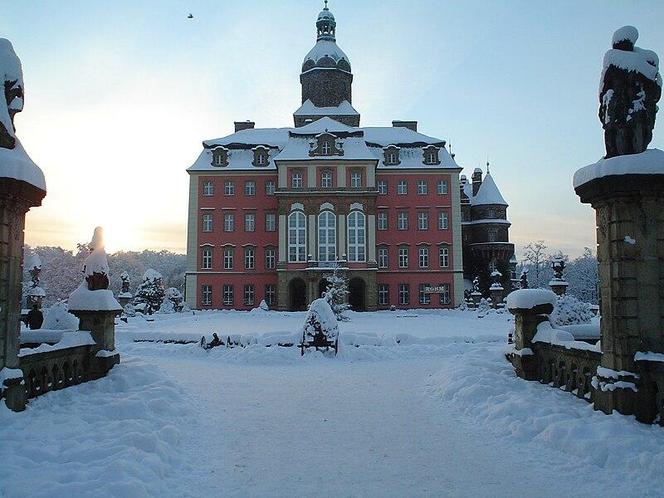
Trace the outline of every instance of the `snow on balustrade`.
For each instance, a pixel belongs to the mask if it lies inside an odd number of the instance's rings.
[[[543,289],[521,289],[510,293],[507,297],[507,307],[509,310],[524,309],[532,309],[541,305],[548,305],[555,306],[557,298],[556,294],[549,290]]]
[[[553,328],[548,320],[539,324],[535,335],[532,340],[533,343],[541,342],[564,347],[567,349],[574,349],[601,352],[598,344],[591,344],[581,341],[577,341],[571,333],[565,330]]]
[[[586,166],[575,172],[573,179],[573,185],[575,189],[595,179],[611,176],[634,175],[643,175],[664,174],[664,151],[657,149],[649,149],[641,153],[635,154],[622,155],[605,159],[601,159],[595,163]]]

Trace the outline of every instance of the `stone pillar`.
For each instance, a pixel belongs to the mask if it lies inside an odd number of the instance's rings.
[[[77,310],[70,310],[79,320],[79,330],[84,331],[89,331],[96,344],[93,348],[96,361],[91,364],[91,369],[93,377],[102,377],[116,364],[120,363],[120,355],[115,350],[115,317],[121,313],[121,310],[105,310],[99,311]]]
[[[490,288],[490,295],[492,303],[492,307],[496,309],[499,308],[502,303],[504,294],[504,288],[499,285],[493,284]]]
[[[25,216],[30,207],[39,206],[46,192],[26,182],[2,177],[0,181],[0,371],[6,369],[4,377],[9,372],[13,372],[12,379],[6,378],[3,393],[7,406],[14,410],[22,410],[25,406],[25,394],[22,384],[22,375],[18,377],[19,361],[18,357],[20,328],[22,266]]]
[[[567,292],[566,291],[569,284],[566,281],[562,280],[553,279],[549,282],[549,286],[554,293],[559,296],[563,295]]]
[[[646,404],[653,400],[638,400],[647,393],[646,389],[635,392],[629,385],[635,385],[637,368],[634,356],[639,351],[664,353],[664,287],[662,279],[664,264],[664,174],[631,174],[623,175],[591,177],[586,183],[577,182],[575,189],[582,202],[591,204],[596,212],[596,217],[601,305],[601,341],[602,353],[601,366],[605,369],[598,373],[597,384],[606,387],[595,391],[595,407],[607,413],[615,409],[624,414],[639,414],[637,405]],[[630,161],[633,167],[638,167],[640,160],[647,160],[649,171],[664,170],[663,154],[647,157],[644,153],[613,158],[602,162]]]

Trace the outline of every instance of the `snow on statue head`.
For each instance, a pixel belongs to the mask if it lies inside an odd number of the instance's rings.
[[[605,132],[606,158],[644,152],[651,141],[657,109],[657,104],[661,95],[662,80],[658,70],[658,57],[653,51],[641,49],[635,45],[639,35],[638,30],[632,26],[624,26],[616,31],[612,38],[612,48],[606,52],[601,77],[599,99],[599,117]]]
[[[0,37],[0,76],[2,79],[5,99],[0,99],[0,148],[13,149],[16,144],[16,140],[14,122],[14,115],[18,112],[22,111],[24,98],[23,87],[23,79],[22,68],[20,60],[16,54],[10,41]]]
[[[108,289],[109,283],[108,273],[110,272],[104,247],[103,230],[101,227],[96,227],[91,241],[88,245],[91,251],[90,255],[86,259],[83,270],[87,284],[89,290],[101,290]]]

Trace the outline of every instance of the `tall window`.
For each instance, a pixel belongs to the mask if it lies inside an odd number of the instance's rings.
[[[232,213],[225,213],[224,216],[224,231],[226,232],[230,232],[234,231],[234,214]]]
[[[212,286],[206,284],[201,286],[201,304],[205,306],[208,306],[212,304]]]
[[[303,177],[302,172],[298,171],[294,171],[292,172],[291,181],[291,187],[294,188],[302,188],[303,184]]]
[[[226,181],[224,184],[224,195],[231,196],[235,194],[235,185],[233,181]]]
[[[266,213],[265,216],[265,231],[267,232],[271,232],[276,231],[276,214],[274,213]]]
[[[447,230],[449,227],[449,216],[447,211],[440,211],[438,214],[438,229],[441,230]]]
[[[361,172],[357,171],[352,171],[350,177],[350,184],[351,188],[361,188],[362,186],[362,176]]]
[[[429,265],[429,251],[428,247],[424,246],[420,247],[419,248],[418,253],[418,257],[419,267],[422,268],[427,268]]]
[[[255,163],[256,161],[256,166],[265,166],[267,163],[268,156],[266,153],[262,152],[261,153],[257,153],[256,156]]]
[[[244,287],[244,304],[247,305],[253,305],[255,301],[255,288],[254,284],[245,284]]]
[[[202,219],[202,231],[205,232],[212,232],[212,215],[210,214],[203,214]]]
[[[379,284],[378,287],[378,304],[381,305],[389,305],[389,285],[387,284]]]
[[[448,181],[446,180],[439,180],[437,183],[437,194],[440,195],[446,195],[448,192]]]
[[[245,247],[244,252],[245,268],[246,270],[250,270],[255,269],[255,248],[250,246],[249,247]]]
[[[444,305],[446,304],[450,304],[451,300],[450,295],[450,285],[448,284],[439,284],[439,285],[442,289],[440,293],[439,302]]]
[[[323,170],[321,174],[321,188],[332,188],[332,182],[333,178],[332,171],[327,170]]]
[[[223,287],[223,304],[227,306],[232,306],[234,302],[234,292],[233,285],[229,284],[224,284]]]
[[[207,270],[212,269],[212,248],[210,247],[204,247],[202,250],[202,259],[201,268]]]
[[[408,305],[409,303],[409,284],[407,284],[401,283],[403,284],[399,284],[398,288],[399,302],[400,305]]]
[[[288,218],[288,226],[289,262],[306,262],[306,215],[301,211],[293,211]]]
[[[401,246],[403,247],[399,247],[399,258],[398,260],[399,264],[399,268],[408,268],[408,247],[406,246]]]
[[[275,269],[276,267],[276,250],[273,248],[266,248],[265,251],[265,268],[268,269]]]
[[[234,261],[234,248],[230,247],[226,247],[223,251],[224,269],[227,270],[231,270],[233,269]]]
[[[397,185],[397,194],[400,195],[406,195],[407,193],[407,181],[405,180],[399,180],[398,184]]]
[[[266,284],[265,287],[264,298],[267,304],[270,306],[274,305],[276,302],[276,290],[274,284]]]
[[[439,263],[441,267],[445,268],[449,267],[449,248],[447,247],[440,247],[439,250]]]
[[[407,211],[399,211],[398,214],[398,230],[407,230],[408,228],[408,215]]]
[[[275,194],[276,189],[276,185],[274,181],[270,180],[269,180],[265,182],[265,189],[266,195],[270,196]]]
[[[418,230],[428,230],[429,225],[428,216],[428,212],[418,212]]]
[[[318,217],[318,255],[319,261],[326,262],[336,261],[336,217],[332,211],[322,211]]]
[[[378,193],[382,195],[386,195],[388,192],[388,184],[386,180],[378,180],[377,185]]]
[[[244,192],[245,196],[255,196],[256,190],[256,186],[255,181],[246,181],[244,187]]]
[[[426,288],[431,286],[427,283],[423,283],[419,284],[419,300],[420,304],[430,304],[431,300],[430,296],[431,295],[426,292]]]
[[[365,261],[365,214],[359,211],[353,211],[348,216],[348,261],[355,262]]]
[[[245,214],[245,232],[254,232],[255,230],[256,215],[253,213],[247,213],[249,214]]]
[[[426,195],[428,192],[428,186],[426,180],[419,180],[417,184],[417,191],[418,195]]]
[[[436,164],[438,161],[438,156],[437,151],[434,150],[430,150],[426,152],[425,159],[425,163],[428,164]]]
[[[203,196],[210,196],[214,195],[214,184],[210,181],[206,181],[203,185]]]
[[[378,267],[381,268],[388,268],[389,264],[388,257],[388,248],[386,247],[379,247],[378,250]]]
[[[380,230],[387,230],[388,228],[388,216],[387,212],[381,211],[377,213],[377,229]]]

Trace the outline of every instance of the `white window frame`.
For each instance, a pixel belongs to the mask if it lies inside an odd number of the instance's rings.
[[[438,160],[438,156],[437,151],[432,150],[428,150],[426,154],[426,163],[429,164],[436,164]]]
[[[408,246],[400,246],[398,249],[398,267],[402,269],[407,269],[409,265],[409,250]]]
[[[407,195],[408,191],[408,184],[407,180],[403,179],[398,181],[397,186],[397,195]]]
[[[264,288],[264,297],[267,304],[271,306],[275,304],[276,302],[276,288],[274,284],[266,284]]]
[[[419,268],[428,268],[429,266],[429,248],[426,246],[420,246],[418,249],[418,260]]]
[[[214,183],[211,181],[205,181],[203,184],[203,196],[209,197],[214,195]]]
[[[272,232],[276,231],[276,213],[265,213],[265,231],[268,232]]]
[[[429,217],[428,212],[424,211],[419,211],[417,215],[418,219],[418,230],[424,231],[429,229]]]
[[[439,304],[444,305],[450,304],[451,302],[450,289],[450,284],[448,283],[441,284],[438,286],[444,289],[441,293],[440,291],[439,300]]]
[[[276,183],[272,180],[267,180],[265,183],[265,191],[267,196],[271,196],[275,194],[276,188]]]
[[[430,287],[430,284],[426,283],[420,283],[419,286],[419,303],[423,305],[427,305],[431,303],[431,295],[425,292],[426,287]]]
[[[389,267],[389,248],[385,246],[379,246],[378,249],[378,268],[384,269]]]
[[[388,230],[388,213],[385,211],[379,211],[377,214],[377,230],[383,231]]]
[[[437,194],[440,195],[444,195],[448,194],[448,181],[446,180],[439,180],[437,183]]]
[[[380,180],[377,182],[377,186],[378,194],[383,195],[387,195],[388,193],[388,184],[387,180]]]
[[[250,196],[252,197],[256,195],[256,182],[253,180],[246,180],[244,184],[244,195],[246,196]]]
[[[288,217],[288,261],[292,263],[306,262],[306,254],[307,218],[303,211],[295,210],[290,213]]]
[[[206,270],[211,270],[213,263],[213,248],[209,246],[202,247],[201,265],[201,269]]]
[[[337,223],[335,213],[329,210],[324,210],[318,214],[318,260],[322,262],[333,262],[337,260]]]
[[[203,284],[201,287],[201,304],[204,306],[210,306],[212,303],[212,286],[208,284]]]
[[[364,262],[366,259],[366,215],[361,211],[355,210],[350,212],[347,218],[347,254],[349,262]]]
[[[235,183],[232,181],[226,181],[224,184],[224,195],[228,196],[232,196],[235,195]]]
[[[358,171],[351,171],[350,176],[350,184],[351,188],[362,188],[362,173]]]
[[[410,301],[410,293],[409,284],[405,283],[399,283],[398,286],[398,297],[399,305],[409,305]]]
[[[225,213],[224,216],[224,232],[233,232],[235,229],[235,217],[234,213]]]
[[[390,305],[389,300],[389,284],[378,284],[378,304],[382,306]]]
[[[222,291],[223,304],[226,306],[232,306],[234,303],[234,286],[231,284],[223,284]]]
[[[232,247],[227,247],[223,249],[223,261],[224,269],[227,270],[231,270],[233,269],[234,261],[234,248]]]
[[[244,247],[244,264],[245,270],[251,270],[255,269],[255,255],[256,251],[255,247],[251,246]]]
[[[448,268],[449,266],[449,247],[444,246],[439,248],[439,266],[442,268]]]
[[[267,153],[263,152],[257,152],[256,155],[256,165],[259,166],[263,166],[267,164]]]
[[[208,233],[213,231],[213,221],[212,214],[208,213],[204,213],[202,216],[202,231]]]
[[[449,228],[449,216],[448,212],[443,210],[444,211],[439,211],[438,216],[438,229],[441,230],[448,230]]]
[[[321,188],[323,188],[328,189],[333,187],[333,175],[332,171],[328,170],[323,170],[321,173]]]
[[[406,211],[399,211],[397,215],[398,219],[397,228],[399,230],[408,230],[408,212]]]
[[[269,248],[265,248],[265,268],[269,270],[277,268],[276,267],[276,249],[272,247],[267,247]]]
[[[428,193],[428,185],[426,180],[418,180],[417,187],[417,194],[420,195],[427,195]]]
[[[256,228],[256,214],[254,213],[245,213],[244,220],[244,231],[247,232],[255,232]]]
[[[255,285],[253,284],[245,284],[244,287],[244,305],[253,305],[255,302]]]
[[[297,189],[302,188],[303,184],[303,175],[301,171],[293,171],[291,175],[291,186],[293,189]]]
[[[326,156],[331,154],[331,150],[332,150],[331,146],[328,140],[324,140],[321,145],[321,153]]]

